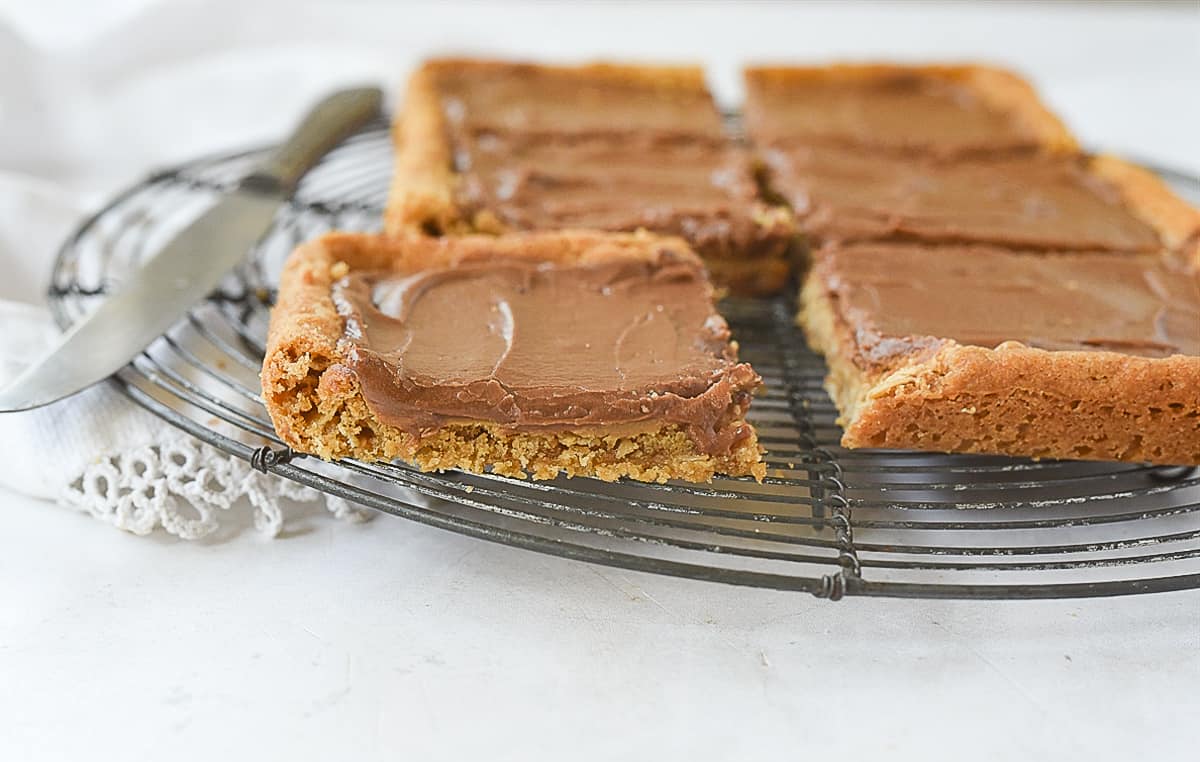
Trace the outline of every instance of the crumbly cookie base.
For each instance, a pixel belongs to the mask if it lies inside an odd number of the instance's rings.
[[[1165,465],[1200,465],[1200,358],[1180,356],[1156,359],[1101,352],[1048,352],[1012,342],[993,349],[965,346],[952,342],[893,367],[870,373],[855,364],[853,336],[815,277],[808,279],[802,293],[802,307],[798,319],[813,349],[825,355],[829,370],[825,386],[838,408],[845,432],[841,444],[848,448],[886,448],[1047,458],[1141,462]]]
[[[761,451],[753,434],[725,456],[712,456],[697,451],[690,437],[677,426],[658,426],[648,430],[608,434],[598,430],[544,433],[512,432],[486,422],[449,424],[420,438],[380,421],[370,410],[362,396],[352,370],[337,364],[322,370],[313,366],[311,357],[288,358],[286,352],[270,358],[264,377],[272,382],[265,391],[275,428],[289,447],[327,459],[353,458],[368,461],[403,460],[429,472],[456,469],[478,473],[486,471],[519,478],[552,479],[559,475],[595,477],[609,482],[623,477],[656,483],[674,479],[696,482],[710,482],[715,475],[752,476],[759,480],[766,476]]]
[[[783,258],[766,259],[742,261],[725,259],[707,259],[705,264],[712,282],[717,289],[722,289],[732,295],[745,297],[770,296],[779,293],[789,284],[792,270],[791,261]]]

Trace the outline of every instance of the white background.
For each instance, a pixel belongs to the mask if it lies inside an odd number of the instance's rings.
[[[196,545],[128,536],[51,505],[0,492],[0,759],[784,759],[833,758],[1009,759],[1192,758],[1200,715],[1200,596],[1192,593],[1097,601],[980,603],[849,600],[834,604],[801,595],[729,588],[592,567],[499,547],[386,517],[358,527],[315,516],[271,542],[245,532],[234,540]],[[394,89],[415,60],[430,52],[487,52],[558,58],[623,57],[706,60],[722,98],[737,98],[736,67],[744,61],[844,58],[972,58],[1012,64],[1030,76],[1086,143],[1200,171],[1200,6],[983,4],[789,5],[406,5],[394,3],[0,2],[0,244],[23,255],[0,285],[0,297],[37,300],[53,246],[76,215],[157,164],[278,136],[318,92],[349,81],[382,81]],[[61,226],[26,235],[19,200],[32,190],[63,213]]]

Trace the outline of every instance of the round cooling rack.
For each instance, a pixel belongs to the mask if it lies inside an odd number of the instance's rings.
[[[133,401],[205,442],[277,475],[378,510],[488,540],[589,562],[719,582],[806,591],[832,600],[851,595],[956,598],[1041,598],[1115,595],[1200,588],[1200,470],[1137,465],[843,450],[834,407],[821,387],[825,368],[793,325],[794,306],[789,299],[730,301],[721,304],[747,359],[767,382],[749,413],[767,450],[768,476],[761,484],[745,479],[719,479],[708,485],[608,483],[586,478],[533,482],[492,475],[422,473],[401,464],[329,463],[293,454],[276,438],[260,399],[258,378],[273,286],[286,256],[296,244],[330,229],[377,230],[390,175],[392,152],[385,123],[378,123],[344,143],[307,177],[293,203],[281,210],[271,231],[209,300],[193,309],[113,380]],[[125,192],[79,228],[59,253],[50,296],[58,322],[65,328],[213,201],[231,190],[261,154],[260,150],[204,158],[155,175]],[[1200,197],[1200,180],[1173,171],[1166,175],[1182,194]]]

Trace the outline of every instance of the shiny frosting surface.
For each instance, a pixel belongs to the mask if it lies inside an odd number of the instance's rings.
[[[886,365],[950,339],[962,344],[993,348],[1009,340],[1048,350],[1108,351],[1143,356],[1200,355],[1200,278],[1158,256],[1101,253],[1065,254],[1020,253],[985,247],[955,246],[932,248],[906,244],[859,244],[823,251],[817,270],[840,315],[852,331],[859,359],[866,365]]]
[[[1028,156],[953,162],[873,155],[842,149],[798,146],[766,152],[776,186],[789,198],[806,232],[824,241],[853,241],[903,238],[921,241],[983,243],[1023,248],[1076,250],[1153,251],[1161,247],[1157,234],[1124,207],[1118,190],[1092,173],[1077,159]]]
[[[343,348],[349,366],[357,373],[366,402],[381,420],[418,435],[449,422],[493,423],[515,431],[555,431],[601,426],[670,423],[683,427],[702,451],[722,454],[751,433],[740,419],[761,381],[748,364],[738,363],[725,321],[714,311],[710,288],[696,259],[663,255],[652,261],[633,258],[586,265],[565,265],[512,257],[469,262],[410,273],[352,273],[334,285],[333,299],[345,321]]]
[[[482,128],[557,134],[643,130],[695,134],[718,138],[723,134],[722,118],[705,88],[657,87],[649,84],[537,66],[510,65],[481,69],[471,68],[441,72],[437,80],[444,112],[452,130],[465,133]]]
[[[754,86],[748,96],[747,113],[748,129],[755,140],[765,144],[777,142],[827,142],[912,152],[957,153],[1036,149],[1037,137],[1011,114],[991,108],[969,86],[937,77],[913,73],[896,73],[874,77],[793,79],[779,83],[766,82]]]
[[[724,141],[634,134],[626,136],[530,136],[525,134],[489,132],[460,140],[456,161],[461,180],[459,202],[466,210],[491,212],[506,228],[521,230],[569,228],[627,231],[641,228],[683,236],[704,253],[731,243],[748,248],[758,231],[752,215],[758,192],[745,155]]]

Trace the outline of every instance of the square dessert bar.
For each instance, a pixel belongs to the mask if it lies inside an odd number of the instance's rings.
[[[445,129],[458,133],[513,130],[539,134],[580,134],[643,130],[671,134],[687,134],[716,139],[725,137],[723,119],[706,86],[704,71],[700,66],[646,66],[600,63],[580,65],[551,65],[509,61],[442,58],[425,62],[410,79],[407,104],[439,114]]]
[[[763,477],[765,470],[755,432],[744,416],[761,380],[749,365],[739,362],[727,325],[714,309],[714,294],[701,262],[683,240],[652,235],[565,232],[436,238],[334,233],[298,247],[286,264],[270,326],[262,377],[263,395],[277,432],[290,447],[328,459],[405,460],[425,470],[453,469],[550,479],[559,473],[616,479],[709,481],[715,474]]]
[[[845,64],[819,67],[751,67],[744,71],[746,89],[745,122],[748,135],[760,146],[796,144],[840,146],[886,152],[948,156],[1044,151],[1074,152],[1077,143],[1065,127],[1039,99],[1033,88],[1016,74],[1002,69],[975,65],[941,65]]]
[[[728,139],[699,67],[557,67],[465,61],[434,61],[414,73],[395,130],[397,149],[396,169],[384,221],[390,233],[452,234],[575,229],[629,232],[641,229],[684,237],[706,261],[717,283],[744,294],[777,292],[787,281],[793,233],[790,212],[762,201],[749,154]]]
[[[813,348],[825,355],[829,370],[826,387],[840,411],[844,446],[852,448],[893,448],[1051,458],[1115,460],[1200,466],[1200,275],[1158,255],[1096,252],[1063,254],[1020,252],[980,246],[927,247],[902,243],[874,243],[832,247],[819,253],[804,285],[799,319]]]
[[[1170,250],[1195,252],[1200,225],[1200,214],[1150,173],[1113,157],[1090,158],[1060,155],[1026,155],[952,161],[868,154],[839,147],[796,146],[767,149],[765,156],[772,185],[792,203],[799,225],[814,246],[832,242],[903,240],[931,243],[975,243],[1043,250],[1089,250],[1147,252]]]

